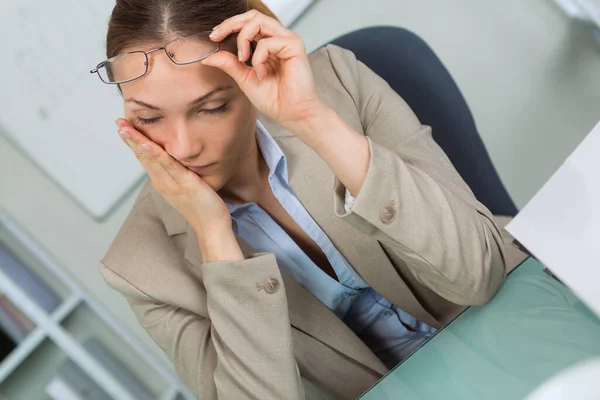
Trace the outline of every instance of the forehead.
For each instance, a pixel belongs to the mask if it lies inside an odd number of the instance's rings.
[[[149,65],[147,74],[136,80],[120,85],[125,98],[132,97],[142,101],[161,106],[167,103],[173,107],[177,107],[187,103],[201,95],[209,92],[218,86],[235,86],[235,82],[227,74],[216,68],[206,66],[198,62],[186,65],[176,65],[167,56],[164,51],[158,51],[148,55]]]

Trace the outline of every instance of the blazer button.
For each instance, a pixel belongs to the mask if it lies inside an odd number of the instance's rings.
[[[265,282],[264,287],[265,292],[269,294],[273,294],[277,292],[280,286],[280,284],[278,280],[274,278],[271,278]]]
[[[383,208],[380,214],[380,217],[381,221],[385,224],[389,224],[395,220],[396,214],[396,210],[395,203],[393,200],[388,203],[388,205]]]

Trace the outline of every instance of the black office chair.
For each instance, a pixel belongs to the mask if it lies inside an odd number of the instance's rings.
[[[423,124],[431,126],[434,139],[445,152],[459,173],[475,194],[476,198],[488,208],[494,215],[515,216],[518,210],[501,181],[494,167],[478,132],[468,105],[450,74],[432,50],[420,37],[405,29],[394,27],[371,27],[349,33],[330,42],[350,50],[364,63],[387,82],[409,105]]]

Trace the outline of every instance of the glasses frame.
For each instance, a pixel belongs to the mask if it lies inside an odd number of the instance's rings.
[[[101,81],[106,84],[118,85],[130,82],[138,79],[146,75],[149,69],[149,65],[148,54],[163,50],[169,59],[176,65],[189,65],[203,60],[218,52],[220,49],[220,42],[215,42],[216,48],[213,52],[195,60],[183,63],[178,62],[174,60],[172,55],[167,50],[167,46],[177,41],[196,36],[204,36],[208,37],[212,31],[206,31],[190,35],[179,37],[169,41],[164,46],[146,51],[136,51],[124,53],[103,61],[90,71],[91,74],[97,74]],[[134,78],[128,80],[113,82],[106,82],[102,77],[99,71],[108,63],[114,60],[130,54],[143,54],[145,57],[145,71],[140,75]]]

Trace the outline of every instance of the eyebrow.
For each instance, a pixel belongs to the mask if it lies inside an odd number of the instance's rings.
[[[188,109],[191,109],[199,105],[207,100],[217,93],[231,89],[232,89],[232,86],[225,85],[227,86],[218,86],[211,91],[199,97],[188,104]],[[159,111],[162,109],[157,106],[132,98],[128,98],[125,102],[132,102],[137,104],[143,107],[154,110]]]

